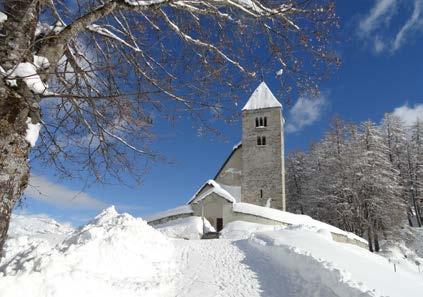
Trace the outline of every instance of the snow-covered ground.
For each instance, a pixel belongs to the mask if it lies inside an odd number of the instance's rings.
[[[419,274],[415,265],[400,256],[396,261],[396,273],[393,268],[393,263],[386,258],[353,245],[334,242],[327,230],[300,226],[280,227],[242,222],[229,223],[225,228],[220,239],[206,240],[186,240],[180,238],[198,238],[202,230],[201,218],[186,218],[159,226],[158,230],[147,225],[144,220],[125,214],[118,214],[112,207],[104,211],[84,227],[76,229],[44,217],[14,216],[6,247],[6,257],[0,261],[0,296],[109,296],[212,297],[216,296],[317,297],[387,296],[396,297],[421,297],[423,290],[423,273]]]
[[[193,216],[190,217],[182,218],[171,221],[167,223],[156,225],[154,227],[161,232],[169,237],[173,238],[190,239],[200,239],[203,234],[203,223],[202,218]],[[204,219],[204,232],[215,232],[215,229],[213,228],[208,220]]]

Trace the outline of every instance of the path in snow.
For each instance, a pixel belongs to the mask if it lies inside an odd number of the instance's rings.
[[[335,297],[339,296],[318,279],[304,279],[299,273],[275,263],[274,259],[252,247],[246,240],[236,241],[224,239],[216,240],[175,240],[176,260],[179,264],[181,270],[175,280],[175,288],[172,297],[190,297],[194,296],[209,297],[253,297],[257,296],[268,297],[301,297],[316,296]],[[350,292],[345,292],[345,296],[360,296]]]
[[[225,239],[219,239],[217,240],[175,240],[175,249],[178,253],[176,257],[180,267],[181,271],[175,282],[175,297],[190,297],[194,296],[209,297],[251,297],[260,296],[260,285],[256,275],[243,261],[245,257],[244,253],[229,240]]]

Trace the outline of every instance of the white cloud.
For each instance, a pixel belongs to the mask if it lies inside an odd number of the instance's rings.
[[[108,204],[97,199],[84,192],[71,190],[61,185],[52,182],[43,176],[31,175],[29,185],[25,191],[25,195],[33,198],[59,207],[66,208],[89,209],[99,210],[108,206]]]
[[[405,125],[409,126],[413,125],[419,118],[422,122],[423,120],[423,104],[418,104],[413,107],[410,108],[407,103],[404,105],[394,109],[393,114],[398,117],[403,121]]]
[[[376,2],[371,10],[365,17],[361,19],[358,25],[358,32],[361,37],[369,41],[376,53],[389,52],[393,53],[403,46],[412,36],[412,34],[423,29],[423,0],[402,1],[400,0],[376,0]],[[397,21],[393,21],[394,17],[397,12],[402,13],[398,20],[404,18],[407,20],[399,27],[395,28],[394,25]],[[413,12],[409,15],[403,15],[412,7]]]
[[[382,22],[389,22],[395,11],[397,3],[397,0],[377,0],[375,5],[364,19],[360,21],[359,26],[362,33],[367,34],[371,33],[374,30],[381,25]]]
[[[397,34],[394,40],[393,45],[393,50],[396,50],[401,47],[407,35],[411,33],[412,31],[421,29],[423,24],[421,18],[423,5],[423,1],[421,0],[415,0],[414,4],[414,8],[413,12],[411,16],[403,26]]]
[[[298,100],[289,112],[288,122],[285,130],[289,133],[296,132],[312,124],[319,119],[321,115],[323,110],[327,103],[326,97],[324,96],[314,98],[300,97]]]

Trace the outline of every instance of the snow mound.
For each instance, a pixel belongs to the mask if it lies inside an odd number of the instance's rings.
[[[191,216],[193,217],[182,218],[174,220],[163,224],[153,226],[168,237],[176,238],[193,239],[200,239],[203,233],[203,223],[201,217]],[[205,232],[215,232],[215,229],[211,225],[207,219],[204,219]]]
[[[242,221],[235,221],[227,224],[224,228],[220,233],[220,238],[236,240],[245,239],[249,239],[252,234],[256,232],[271,231],[283,229],[285,228],[285,226],[275,225],[267,225],[248,222]]]
[[[102,212],[88,224],[69,234],[61,243],[54,245],[46,241],[28,245],[27,249],[21,252],[8,261],[0,263],[0,292],[0,296],[66,296],[158,296],[163,292],[169,289],[171,279],[177,272],[175,263],[172,261],[173,245],[165,236],[147,224],[144,220],[132,217],[128,214],[118,214],[113,206]]]
[[[305,228],[297,228],[293,230],[287,228],[282,230],[256,233],[249,239],[239,243],[240,247],[255,253],[258,258],[260,254],[272,259],[271,263],[277,266],[280,271],[287,270],[293,272],[306,283],[320,283],[322,287],[330,288],[332,293],[328,295],[316,295],[319,296],[361,296],[420,297],[423,290],[422,278],[415,268],[412,272],[408,266],[398,265],[395,273],[392,263],[388,259],[353,245],[335,242],[321,235],[319,230],[312,230]],[[316,296],[306,292],[301,296]]]
[[[367,241],[360,237],[352,233],[344,231],[336,227],[311,218],[310,216],[304,215],[295,214],[283,211],[276,209],[254,205],[249,203],[233,203],[233,211],[241,213],[249,214],[270,219],[291,225],[305,226],[310,229],[317,230],[323,229],[333,233],[343,235],[347,237],[367,244]]]

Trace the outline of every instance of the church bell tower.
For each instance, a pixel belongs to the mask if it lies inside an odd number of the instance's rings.
[[[241,201],[254,204],[261,206],[267,206],[282,210],[286,210],[285,196],[285,177],[284,154],[284,120],[282,114],[282,106],[269,89],[265,82],[262,82],[253,93],[242,110],[242,160]]]

